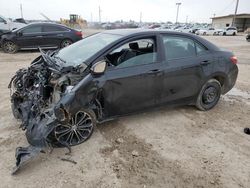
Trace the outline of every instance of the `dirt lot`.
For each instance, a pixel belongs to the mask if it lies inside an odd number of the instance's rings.
[[[23,52],[12,55],[0,52],[0,140],[0,177],[1,187],[94,187],[173,187],[228,187],[232,188],[241,187],[250,187],[250,136],[243,134],[243,128],[250,125],[250,43],[246,43],[244,36],[228,37],[217,37],[211,36],[207,38],[220,46],[234,51],[239,58],[239,75],[237,83],[234,89],[220,100],[219,104],[213,110],[206,112],[201,112],[192,107],[181,107],[170,109],[166,108],[156,111],[123,118],[97,126],[96,130],[90,140],[83,144],[72,148],[74,152],[69,156],[65,155],[67,149],[56,149],[50,154],[42,154],[22,169],[18,175],[11,176],[10,172],[15,162],[14,154],[16,146],[26,146],[27,142],[23,131],[18,128],[19,124],[12,116],[10,108],[8,84],[11,77],[18,68],[25,67],[40,53],[34,52]],[[60,159],[67,158],[77,161],[77,165]]]

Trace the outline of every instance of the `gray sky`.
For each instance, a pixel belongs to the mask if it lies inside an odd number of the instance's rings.
[[[234,11],[236,0],[0,0],[0,15],[7,17],[15,18],[20,17],[20,2],[23,6],[24,19],[43,19],[40,14],[41,12],[48,16],[50,19],[57,20],[61,18],[68,18],[70,13],[75,13],[80,15],[85,19],[89,21],[91,20],[91,12],[92,14],[93,21],[98,21],[98,6],[101,6],[102,14],[102,21],[111,21],[122,20],[126,21],[131,20],[139,21],[140,17],[140,12],[142,12],[142,21],[175,21],[176,15],[176,2],[181,2],[179,17],[179,22],[185,22],[188,15],[188,21],[203,22],[210,22],[209,18],[216,14],[216,16],[225,15],[234,13]],[[240,0],[238,11],[238,13],[250,13],[250,0]]]

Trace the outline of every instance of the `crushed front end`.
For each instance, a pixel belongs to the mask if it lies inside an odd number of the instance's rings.
[[[14,117],[21,120],[20,128],[26,132],[26,136],[30,146],[26,147],[18,147],[16,150],[16,166],[13,171],[14,174],[20,167],[32,158],[44,150],[45,148],[59,146],[69,147],[54,135],[54,131],[55,127],[63,122],[70,121],[70,116],[66,108],[59,101],[63,98],[70,101],[72,97],[71,90],[84,76],[84,71],[87,67],[83,65],[76,67],[70,66],[66,66],[64,60],[56,59],[52,54],[56,52],[46,52],[41,51],[42,55],[35,59],[28,68],[18,70],[10,82],[9,87],[11,91],[11,105]]]

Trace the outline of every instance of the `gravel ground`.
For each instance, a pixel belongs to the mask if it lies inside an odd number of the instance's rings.
[[[23,131],[18,128],[19,122],[14,119],[10,111],[9,91],[7,87],[10,79],[17,69],[28,66],[31,61],[38,56],[39,52],[20,52],[14,55],[6,54],[0,51],[0,140],[0,177],[1,187],[94,187],[171,187],[226,187],[230,188],[243,187],[247,188],[250,184],[250,136],[243,134],[243,127],[250,127],[250,43],[246,42],[244,36],[227,37],[217,36],[208,36],[206,38],[221,47],[234,51],[240,60],[238,81],[234,89],[222,98],[215,108],[207,112],[201,112],[190,106],[174,108],[165,108],[155,111],[126,117],[97,126],[91,139],[81,145],[73,147],[71,155],[64,155],[68,151],[63,148],[54,150],[51,154],[42,154],[24,167],[17,175],[11,177],[10,173],[15,161],[14,153],[17,146],[26,146],[27,142]],[[76,164],[61,160],[63,158],[74,160]]]

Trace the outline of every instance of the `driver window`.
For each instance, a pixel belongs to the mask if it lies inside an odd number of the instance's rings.
[[[106,57],[110,65],[110,66],[114,66],[116,68],[122,68],[126,67],[135,66],[152,63],[156,61],[156,50],[155,39],[153,38],[147,38],[143,39],[131,41],[117,48],[107,55]]]

